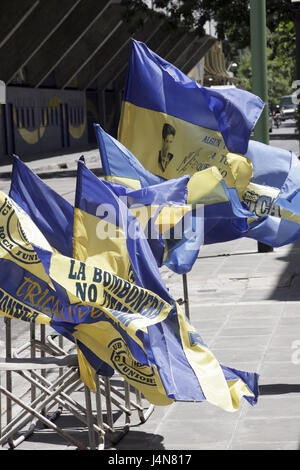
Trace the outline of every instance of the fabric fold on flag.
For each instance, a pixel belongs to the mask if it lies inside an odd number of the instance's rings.
[[[276,199],[276,204],[284,210],[289,211],[289,213],[294,213],[300,216],[300,194],[299,196],[300,188],[300,168],[299,159],[294,155],[293,155],[291,167],[285,180]]]
[[[264,243],[274,248],[283,246],[291,243],[300,242],[300,221],[296,222],[268,215],[261,218],[258,221],[250,223],[247,232],[247,237],[259,241],[263,240]]]
[[[272,187],[280,189],[283,185],[290,171],[295,156],[291,151],[265,144],[254,140],[250,140],[247,151],[244,155],[251,161],[253,168],[253,175],[250,183]]]
[[[134,189],[137,189],[162,182],[165,179],[152,174],[144,168],[138,160],[133,156],[130,151],[117,140],[110,136],[103,130],[99,124],[95,123],[94,128],[99,148],[103,171],[107,180],[117,182]]]

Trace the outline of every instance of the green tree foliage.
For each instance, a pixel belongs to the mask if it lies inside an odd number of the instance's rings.
[[[240,65],[237,74],[238,84],[246,89],[251,90],[251,63],[250,40],[250,0],[154,0],[146,2],[142,0],[121,0],[126,7],[125,19],[133,28],[139,11],[139,20],[136,24],[141,25],[150,14],[161,14],[167,17],[167,27],[174,31],[179,28],[189,31],[193,31],[200,36],[205,35],[204,26],[208,20],[215,20],[218,38],[222,43],[223,51],[228,65],[232,62],[236,62]],[[291,93],[291,85],[295,77],[295,61],[296,53],[294,25],[290,0],[266,0],[266,18],[268,34],[268,60],[269,102],[277,103],[281,95]]]
[[[295,78],[295,39],[294,26],[292,22],[285,23],[281,22],[272,34],[268,29],[267,38],[267,61],[268,83],[268,87],[269,103],[278,104],[281,96],[292,93],[291,85]],[[251,52],[250,48],[246,48],[242,54],[240,64],[236,76],[239,81],[239,86],[251,92],[252,67],[251,69]]]
[[[215,20],[217,24],[217,33],[220,40],[227,38],[230,42],[239,43],[240,48],[242,49],[250,45],[250,0],[154,0],[146,2],[145,0],[122,0],[122,4],[126,7],[125,18],[127,22],[132,23],[138,11],[144,19],[155,11],[160,12],[167,16],[169,25],[173,29],[179,28],[184,28],[188,31],[192,30],[201,37],[204,33],[204,26],[207,21],[211,19]],[[272,33],[282,21],[285,23],[292,20],[292,14],[290,8],[290,0],[266,0],[267,16],[267,26]]]

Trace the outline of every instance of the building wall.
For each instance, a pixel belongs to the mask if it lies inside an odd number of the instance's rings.
[[[7,87],[6,104],[1,106],[0,119],[0,156],[13,153],[21,156],[44,154],[70,149],[78,149],[86,147],[88,143],[87,109],[85,91],[45,89],[34,89],[22,87]]]

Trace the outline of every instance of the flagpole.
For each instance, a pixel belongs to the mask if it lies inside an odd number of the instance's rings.
[[[187,279],[187,275],[185,274],[182,275],[183,281],[184,301],[185,307],[185,313],[188,319],[190,319],[189,305],[188,288]]]
[[[254,139],[265,144],[269,144],[269,126],[268,122],[269,116],[268,93],[267,70],[267,53],[266,30],[266,0],[250,0],[250,22],[251,44],[252,78],[252,89],[253,93],[261,98],[264,102],[265,106],[257,123],[254,129]],[[273,251],[273,247],[258,242],[258,252],[268,252]]]

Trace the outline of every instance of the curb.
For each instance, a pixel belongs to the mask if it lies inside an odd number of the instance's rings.
[[[298,140],[300,139],[297,135],[293,134],[274,134],[270,133],[269,135],[269,139],[272,140]]]
[[[44,179],[58,178],[71,177],[76,177],[77,173],[77,169],[67,169],[61,170],[55,169],[47,171],[41,171],[33,169],[32,170],[39,178]],[[103,176],[103,172],[102,168],[91,168],[90,171],[99,177],[99,176]],[[4,173],[0,173],[0,178],[3,179],[11,179],[12,173],[13,172],[2,172]]]

